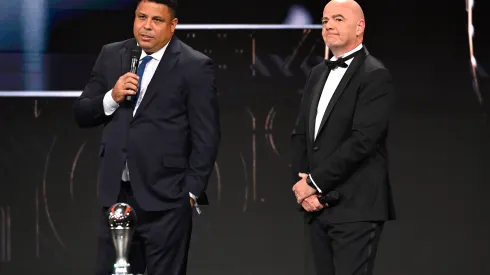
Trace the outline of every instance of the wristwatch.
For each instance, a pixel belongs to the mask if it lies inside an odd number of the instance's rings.
[[[308,175],[306,179],[306,183],[311,187],[316,189],[316,188],[312,180],[311,179],[310,175]]]

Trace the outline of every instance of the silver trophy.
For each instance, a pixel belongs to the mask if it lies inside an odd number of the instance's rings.
[[[136,224],[137,220],[136,214],[132,207],[125,203],[116,203],[108,210],[108,216],[109,226],[116,252],[116,261],[114,265],[114,275],[132,275],[128,272],[130,264],[128,262],[129,248]]]

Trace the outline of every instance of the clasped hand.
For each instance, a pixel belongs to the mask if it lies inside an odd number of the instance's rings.
[[[296,197],[298,205],[299,204],[308,212],[313,212],[318,211],[324,208],[324,207],[328,207],[328,204],[323,205],[318,201],[319,194],[317,194],[317,190],[313,188],[307,184],[306,179],[308,175],[303,173],[297,174],[302,178],[293,186],[292,190]]]

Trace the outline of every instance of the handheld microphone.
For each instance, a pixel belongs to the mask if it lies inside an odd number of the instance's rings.
[[[138,46],[137,46],[131,51],[130,66],[130,72],[136,74],[137,74],[137,72],[139,64],[139,59],[141,55],[141,48]],[[129,95],[125,97],[127,101],[132,101],[132,97],[133,96]]]

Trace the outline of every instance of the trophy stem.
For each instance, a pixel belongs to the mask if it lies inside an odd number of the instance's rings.
[[[136,214],[131,206],[125,203],[117,203],[108,209],[108,219],[110,231],[114,245],[116,257],[114,268],[115,275],[129,275],[128,270],[130,265],[128,261],[129,248],[134,230],[135,230],[137,219]]]
[[[115,246],[116,256],[116,263],[114,264],[115,270],[115,275],[124,275],[128,274],[128,269],[130,265],[128,262],[128,246],[129,246],[133,231],[129,228],[120,226],[114,227],[116,228],[111,228],[113,241]]]

